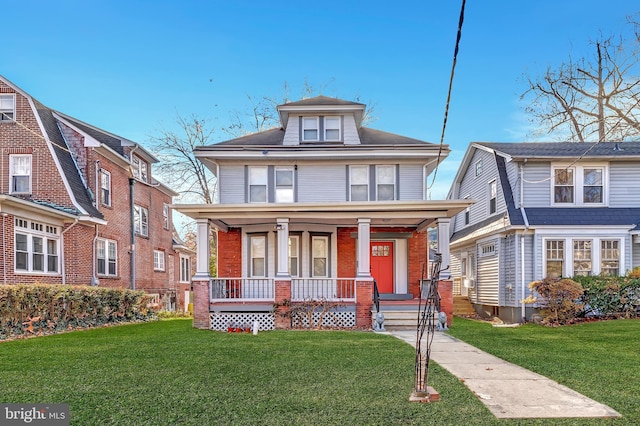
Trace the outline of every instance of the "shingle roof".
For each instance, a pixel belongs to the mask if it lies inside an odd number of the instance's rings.
[[[502,212],[498,214],[495,214],[484,219],[483,220],[472,225],[467,226],[455,232],[451,235],[450,240],[452,242],[456,241],[478,230],[499,220],[502,220],[504,216]]]
[[[364,104],[325,96],[318,96],[316,97],[309,98],[298,101],[286,103],[278,106],[292,107],[303,106],[328,106],[349,105],[353,105],[364,106]]]
[[[499,174],[500,181],[510,220],[511,225],[524,225],[524,220],[520,209],[516,208],[510,183],[508,179],[504,157],[495,155],[495,158]]]
[[[67,145],[65,140],[62,136],[51,110],[33,98],[33,100],[36,110],[49,139],[52,143],[56,156],[72,192],[77,202],[89,215],[102,219],[103,215],[94,207],[91,197],[81,177],[80,173]],[[68,211],[68,208],[60,207],[61,210]]]
[[[635,226],[636,231],[640,229],[640,208],[615,208],[601,207],[587,208],[583,207],[561,208],[555,208],[526,208],[525,211],[530,225],[556,225],[560,226],[583,225],[587,226],[604,225],[622,225]]]
[[[599,157],[640,157],[640,142],[537,142],[503,143],[474,142],[474,143],[506,154],[513,157],[542,158],[549,158],[566,157],[577,158],[582,156],[590,158]]]
[[[291,145],[283,145],[285,131],[281,127],[260,132],[206,146],[212,148],[219,146],[233,146],[237,147],[244,146],[282,146],[291,149]],[[360,127],[359,132],[361,145],[433,145],[432,143],[387,132],[365,127]],[[303,143],[294,147],[314,146],[315,147],[328,144],[321,142],[317,143]],[[331,142],[330,145],[342,145],[338,142]],[[345,148],[353,147],[359,145],[344,145]],[[444,146],[445,151],[448,151],[448,147]]]
[[[125,156],[123,148],[121,139],[116,138],[112,136],[93,127],[87,125],[69,116],[65,115],[64,117],[72,124],[98,141],[104,144],[119,154]]]

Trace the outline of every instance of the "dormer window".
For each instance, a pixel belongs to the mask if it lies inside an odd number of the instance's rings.
[[[0,121],[13,121],[15,118],[15,95],[11,94],[2,94],[0,97]]]
[[[319,134],[319,117],[303,117],[302,122],[302,133],[303,141],[317,141]]]
[[[570,167],[557,166],[553,168],[553,205],[602,205],[606,204],[607,173],[607,169],[605,165],[578,165]]]
[[[134,155],[132,163],[133,163],[133,171],[134,177],[144,182],[148,182],[148,167],[146,162],[140,158]]]
[[[329,141],[340,141],[340,117],[324,117],[324,140]]]

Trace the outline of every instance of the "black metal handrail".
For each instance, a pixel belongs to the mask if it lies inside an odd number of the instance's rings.
[[[376,308],[376,314],[380,312],[379,302],[380,304],[380,297],[376,279],[374,277],[373,284],[373,301]]]

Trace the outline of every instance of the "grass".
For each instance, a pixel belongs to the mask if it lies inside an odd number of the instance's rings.
[[[619,320],[596,322],[553,328],[544,327],[533,324],[528,324],[515,328],[496,328],[487,323],[459,318],[455,318],[450,334],[478,348],[511,362],[555,380],[593,399],[608,405],[623,415],[623,419],[615,420],[614,424],[640,424],[640,320]],[[594,420],[592,424],[605,424],[599,422]]]
[[[442,402],[430,404],[408,403],[413,386],[413,348],[393,337],[362,332],[275,331],[253,334],[231,334],[192,329],[190,320],[172,320],[84,331],[25,340],[0,343],[0,402],[31,403],[69,403],[73,425],[188,425],[231,424],[252,425],[358,424],[367,425],[417,424],[458,424],[459,418],[472,418],[491,423],[494,417],[463,384],[435,364],[430,370],[430,382],[442,395]]]
[[[408,398],[413,388],[413,347],[390,336],[363,332],[285,331],[263,332],[258,335],[222,333],[192,329],[190,320],[172,320],[91,330],[25,340],[0,343],[0,403],[69,403],[72,425],[206,425],[210,424],[267,425],[356,425],[433,424],[437,425],[570,424],[640,424],[640,387],[639,366],[640,321],[620,321],[589,324],[553,329],[530,325],[518,328],[493,328],[487,324],[455,318],[451,334],[497,355],[550,377],[612,407],[625,416],[621,419],[497,420],[461,382],[432,362],[428,381],[441,395],[441,402],[427,404],[409,403]]]

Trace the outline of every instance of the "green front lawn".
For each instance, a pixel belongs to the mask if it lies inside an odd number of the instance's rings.
[[[409,403],[408,398],[413,388],[413,347],[390,336],[361,332],[293,331],[262,332],[258,335],[222,333],[192,329],[190,320],[172,320],[91,330],[25,340],[0,343],[0,402],[45,403],[66,403],[70,404],[72,425],[147,425],[280,424],[284,425],[329,424],[353,425],[430,424],[440,425],[515,424],[640,424],[639,346],[640,321],[618,321],[550,329],[532,325],[514,329],[493,328],[489,325],[456,318],[450,333],[488,351],[555,379],[615,409],[626,417],[620,420],[497,420],[461,382],[432,362],[428,383],[441,393],[441,402],[427,404]]]

